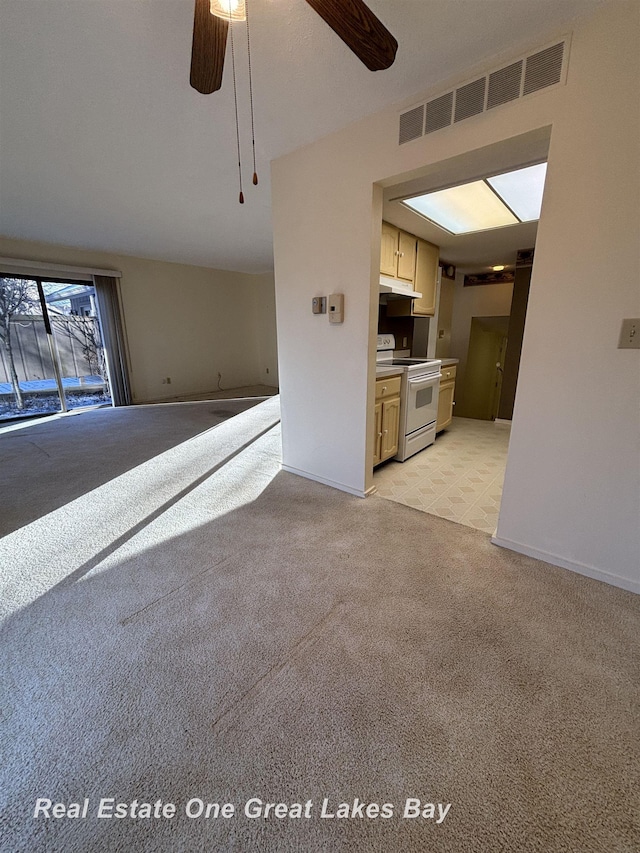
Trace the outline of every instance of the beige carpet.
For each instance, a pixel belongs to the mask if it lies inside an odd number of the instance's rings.
[[[485,534],[377,497],[361,500],[280,471],[276,399],[247,410],[120,473],[69,501],[0,539],[4,584],[1,849],[15,851],[424,851],[443,853],[535,851],[631,853],[640,849],[638,817],[639,718],[638,707],[640,597],[491,546]],[[173,818],[97,818],[100,798],[176,805]],[[307,804],[310,817],[247,817],[242,809],[253,797],[269,803]],[[37,797],[65,803],[88,801],[86,819],[32,817]],[[354,801],[393,805],[391,817],[346,817],[321,818],[324,797],[329,814]],[[195,815],[199,801],[235,805],[234,817],[186,817],[187,802]],[[403,818],[406,799],[418,800],[427,817]],[[54,459],[40,474],[54,475]]]

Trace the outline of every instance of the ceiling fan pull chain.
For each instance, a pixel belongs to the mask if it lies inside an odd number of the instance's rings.
[[[247,35],[247,51],[248,59],[249,81],[250,108],[251,116],[252,142],[253,164],[253,184],[258,186],[258,179],[256,165],[255,142],[254,112],[253,101],[252,78],[251,56],[250,43],[249,12],[249,0],[245,0],[246,29]]]
[[[238,160],[239,192],[239,203],[244,205],[244,197],[242,185],[242,177],[241,156],[239,130],[238,109],[235,60],[233,30],[231,14],[231,8],[229,5],[229,25],[231,45],[232,63],[232,69],[234,96],[235,112],[235,122]]]

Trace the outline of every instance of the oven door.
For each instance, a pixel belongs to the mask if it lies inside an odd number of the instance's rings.
[[[406,410],[406,436],[436,421],[438,408],[439,380],[439,374],[412,378],[408,376],[407,385]]]

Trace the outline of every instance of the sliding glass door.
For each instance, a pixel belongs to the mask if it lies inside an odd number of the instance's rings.
[[[19,417],[58,412],[81,407],[111,404],[111,396],[102,335],[93,284],[0,276],[0,421]]]

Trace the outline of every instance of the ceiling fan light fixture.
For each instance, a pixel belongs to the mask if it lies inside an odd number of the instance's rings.
[[[215,16],[223,19],[227,21],[242,21],[246,20],[246,15],[245,0],[210,0],[210,13]]]

